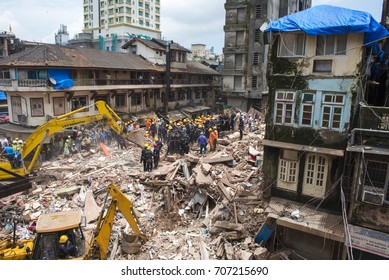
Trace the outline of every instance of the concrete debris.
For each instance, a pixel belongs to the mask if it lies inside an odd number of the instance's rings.
[[[253,132],[246,131],[242,141],[238,131],[220,131],[216,152],[207,152],[206,158],[199,156],[199,148],[196,143],[191,146],[190,152],[184,155],[174,154],[167,154],[167,143],[162,146],[159,167],[150,172],[144,172],[140,160],[141,150],[145,143],[153,144],[154,139],[145,137],[143,128],[126,136],[128,141],[127,149],[120,149],[117,143],[105,144],[109,157],[105,155],[99,145],[95,145],[90,150],[65,158],[61,155],[43,163],[39,172],[46,173],[57,180],[45,180],[34,182],[33,189],[28,193],[20,193],[0,200],[0,217],[13,214],[24,218],[24,223],[32,225],[42,213],[73,210],[80,210],[86,218],[87,226],[84,230],[88,237],[99,215],[103,209],[109,183],[114,183],[132,200],[143,231],[150,239],[142,246],[133,242],[131,234],[124,230],[128,226],[122,216],[118,213],[113,229],[108,255],[110,259],[135,260],[161,259],[172,260],[181,260],[236,259],[245,260],[269,258],[270,254],[265,248],[255,245],[253,241],[258,230],[266,219],[263,209],[267,208],[267,202],[263,200],[261,168],[248,159],[250,154],[260,161],[264,152],[260,142],[264,137],[264,124],[258,124]],[[4,223],[5,219],[0,219],[0,237],[10,236],[9,223]],[[286,252],[275,257],[286,258]]]

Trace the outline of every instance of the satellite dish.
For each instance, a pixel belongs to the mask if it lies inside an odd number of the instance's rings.
[[[49,78],[49,81],[54,85],[56,85],[57,82],[56,81],[54,78]]]

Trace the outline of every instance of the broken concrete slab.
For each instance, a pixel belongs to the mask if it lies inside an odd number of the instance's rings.
[[[54,194],[57,196],[65,196],[72,195],[79,192],[81,188],[81,186],[77,185],[75,186],[68,187],[66,188],[62,188],[55,191]]]
[[[244,229],[243,225],[234,223],[232,223],[225,221],[215,221],[217,222],[213,225],[216,227],[217,227],[233,231],[244,231]]]
[[[84,211],[83,209],[83,213],[86,218],[86,222],[89,223],[92,221],[95,221],[98,217],[101,211],[101,209],[97,204],[94,198],[93,193],[92,191],[88,190],[86,193]]]
[[[198,185],[211,185],[213,181],[211,176],[209,175],[205,175],[202,170],[201,166],[198,166],[192,170],[195,172],[196,172],[195,181]]]
[[[235,159],[231,156],[223,156],[225,157],[211,158],[206,158],[202,159],[202,162],[205,163],[213,164],[216,163],[221,163],[233,161]]]

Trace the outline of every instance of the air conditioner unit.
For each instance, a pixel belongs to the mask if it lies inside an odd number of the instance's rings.
[[[27,116],[24,114],[19,114],[21,115],[17,115],[18,121],[18,122],[22,123],[25,123],[27,120]]]
[[[384,194],[382,193],[373,192],[364,190],[363,193],[362,197],[362,201],[368,203],[376,205],[382,205],[384,201]]]

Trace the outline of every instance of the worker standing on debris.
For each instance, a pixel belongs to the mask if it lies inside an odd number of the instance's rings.
[[[146,170],[146,171],[150,172],[152,171],[153,159],[153,152],[151,148],[151,146],[148,146],[146,151],[145,154]]]
[[[215,134],[216,133],[214,133],[212,128],[209,128],[209,140],[210,148],[210,152],[211,154],[214,150]]]
[[[248,128],[249,132],[252,132],[253,130],[253,119],[251,115],[250,115],[248,119]]]
[[[3,151],[5,157],[6,157],[11,163],[15,155],[15,151],[13,147],[12,146],[8,144],[9,145],[5,147]]]
[[[146,116],[145,124],[146,122],[145,128],[147,132],[149,131],[150,127],[151,123],[150,125],[150,120],[148,116]]]
[[[158,168],[158,166],[160,158],[160,149],[157,143],[156,143],[152,146],[154,146],[153,153],[154,167],[153,165],[154,169],[156,169]]]
[[[68,139],[65,141],[64,148],[64,157],[68,157],[70,154],[70,147],[71,143],[70,139]]]
[[[243,116],[241,116],[239,120],[239,127],[240,135],[240,139],[241,141],[243,137],[244,121]]]
[[[215,126],[213,127],[214,131],[215,138],[214,143],[214,151],[216,151],[217,147],[217,143],[219,134],[218,133],[217,126]]]
[[[144,146],[144,147],[141,152],[141,158],[140,163],[143,163],[143,169],[145,173],[146,171],[146,162],[145,158],[147,149],[149,145],[146,143]]]
[[[203,152],[205,156],[206,152],[207,144],[207,139],[204,134],[205,133],[201,132],[199,138],[198,136],[198,141],[200,148],[200,156],[204,155],[203,154]]]

